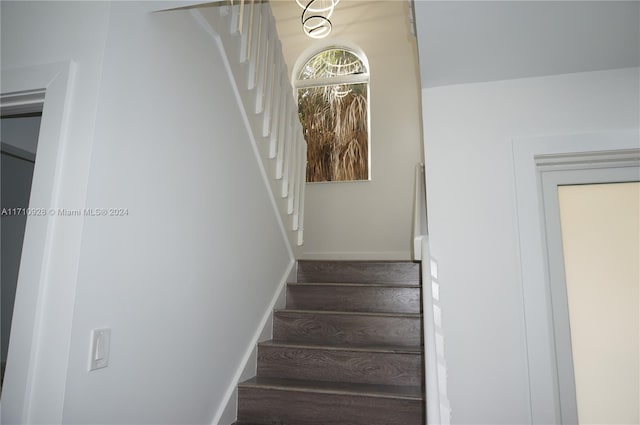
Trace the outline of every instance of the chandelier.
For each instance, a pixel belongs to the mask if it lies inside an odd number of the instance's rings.
[[[341,0],[296,0],[297,3],[303,10],[301,17],[301,21],[303,30],[307,36],[316,39],[320,39],[329,35],[332,29],[332,25],[330,18],[333,13],[335,7],[339,2]]]

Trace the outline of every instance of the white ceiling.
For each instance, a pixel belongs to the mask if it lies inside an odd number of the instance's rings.
[[[301,9],[294,0],[270,0],[272,9],[277,22],[278,33],[282,42],[283,53],[289,67],[289,71],[293,71],[293,64],[301,57],[308,57],[309,52],[328,45],[350,46],[357,49],[367,47],[364,52],[366,56],[370,58],[376,56],[388,57],[394,54],[396,50],[405,51],[394,46],[399,37],[415,42],[410,33],[409,20],[409,4],[407,0],[341,0],[337,6],[331,20],[333,24],[333,30],[327,38],[320,40],[315,40],[308,37],[303,33],[301,23]],[[415,57],[412,62],[416,63]]]
[[[640,1],[441,1],[415,0],[415,7],[422,86],[428,87],[569,73],[640,66]]]

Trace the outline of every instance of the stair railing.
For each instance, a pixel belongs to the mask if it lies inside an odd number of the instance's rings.
[[[437,281],[437,268],[430,256],[427,214],[425,173],[424,164],[416,164],[413,235],[414,260],[421,262],[422,284],[423,319],[425,368],[426,410],[426,424],[433,425],[450,423],[450,409],[447,394],[447,372],[444,354],[444,344],[441,319],[441,310],[439,302],[439,285]]]
[[[273,14],[269,2],[262,0],[228,0],[217,6],[197,9],[194,13],[199,22],[210,29],[225,57],[235,88],[261,164],[262,171],[269,183],[270,190],[278,209],[282,225],[293,250],[303,244],[303,227],[307,148],[299,118],[297,108]]]

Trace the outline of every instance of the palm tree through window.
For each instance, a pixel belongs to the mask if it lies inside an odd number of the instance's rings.
[[[342,48],[329,48],[314,55],[304,64],[298,74],[296,83],[299,115],[308,147],[308,161],[306,177],[308,182],[368,180],[370,176],[369,124],[368,89],[369,73],[364,61],[353,51]]]

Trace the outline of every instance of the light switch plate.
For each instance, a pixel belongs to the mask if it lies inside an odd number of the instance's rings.
[[[89,371],[107,367],[109,359],[111,328],[102,328],[100,329],[93,329],[91,333],[90,359],[89,364]]]

